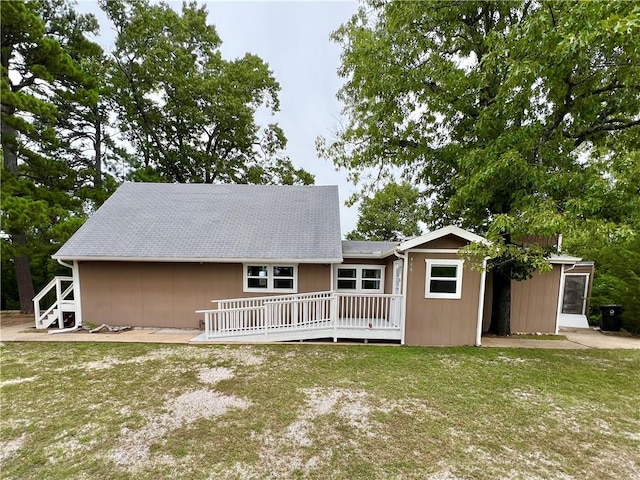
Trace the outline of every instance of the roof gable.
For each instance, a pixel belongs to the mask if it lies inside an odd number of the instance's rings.
[[[281,260],[330,263],[342,261],[338,190],[336,186],[293,186],[124,183],[69,240],[53,257],[70,260],[211,261]]]
[[[471,242],[481,242],[486,244],[490,243],[485,238],[456,226],[447,226],[406,241],[400,244],[398,248],[399,251],[405,251],[426,243],[442,238],[448,235],[453,235],[468,241]]]

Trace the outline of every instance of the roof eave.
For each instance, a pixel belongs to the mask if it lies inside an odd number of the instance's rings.
[[[552,264],[574,264],[578,263],[582,261],[582,258],[578,257],[562,256],[553,256],[549,258],[549,262]]]
[[[262,263],[267,264],[282,263],[299,264],[303,263],[312,264],[327,264],[342,263],[343,257],[327,258],[219,258],[197,257],[128,257],[106,256],[85,256],[53,255],[52,258],[56,260],[68,261],[127,262],[137,262],[178,263],[253,263],[257,264]]]
[[[348,259],[356,258],[360,258],[381,259],[386,258],[394,254],[397,247],[394,246],[393,248],[387,250],[374,252],[370,253],[343,253],[343,258],[350,258]]]

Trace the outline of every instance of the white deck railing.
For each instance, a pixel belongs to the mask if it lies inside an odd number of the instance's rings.
[[[33,301],[34,305],[35,323],[36,328],[42,329],[47,328],[56,321],[59,328],[64,328],[64,323],[63,314],[66,312],[75,312],[75,302],[72,296],[74,286],[72,277],[60,276],[56,276],[34,297]],[[41,302],[55,287],[55,298],[49,307],[42,307]]]
[[[386,294],[353,294],[329,292],[314,292],[302,294],[216,300],[218,309],[197,311],[205,315],[205,338],[210,339],[260,335],[276,340],[277,338],[300,339],[322,336],[337,338],[378,338],[399,339],[401,326],[400,311],[402,295]]]

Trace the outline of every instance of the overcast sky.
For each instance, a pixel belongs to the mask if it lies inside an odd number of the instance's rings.
[[[209,21],[214,24],[222,40],[222,54],[227,59],[240,57],[249,52],[257,55],[267,62],[281,86],[280,98],[281,108],[274,120],[283,128],[288,140],[287,153],[297,167],[301,167],[314,174],[317,185],[338,185],[340,192],[342,233],[346,233],[354,228],[357,220],[357,209],[344,207],[344,202],[355,189],[346,182],[346,171],[336,172],[333,164],[317,157],[314,141],[319,134],[332,139],[340,120],[341,106],[335,96],[342,83],[336,72],[340,64],[340,47],[329,40],[330,34],[357,11],[357,1],[292,1],[286,2],[264,1],[199,1],[199,5],[205,3],[209,12]],[[113,47],[114,33],[98,6],[97,1],[81,0],[78,4],[78,11],[95,13],[101,25],[100,37],[96,39],[107,51]],[[175,10],[181,10],[182,1],[168,1]]]

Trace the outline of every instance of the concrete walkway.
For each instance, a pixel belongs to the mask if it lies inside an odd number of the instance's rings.
[[[597,330],[578,328],[561,328],[559,334],[565,336],[567,340],[539,340],[521,339],[517,336],[507,337],[483,337],[482,341],[482,345],[486,347],[521,348],[569,349],[584,349],[588,348],[611,349],[640,349],[640,337],[627,337],[612,333],[604,333]]]
[[[33,326],[33,321],[26,317],[22,319],[18,318],[6,322],[4,317],[0,323],[0,342],[105,342],[187,344],[202,332],[195,330],[136,328],[132,330],[115,333],[104,332],[100,333],[77,332],[56,334],[50,334],[45,330],[36,330]],[[516,336],[508,337],[482,337],[482,347],[517,348],[574,349],[598,348],[603,349],[640,349],[640,337],[627,337],[608,333],[604,333],[590,329],[568,329],[561,329],[560,334],[566,336],[567,340],[541,340],[521,339]]]
[[[5,325],[0,325],[0,342],[109,342],[186,344],[201,332],[196,330],[136,328],[131,330],[116,333],[106,332],[97,333],[77,332],[54,334],[49,334],[47,330],[36,330],[32,321],[28,323]]]

